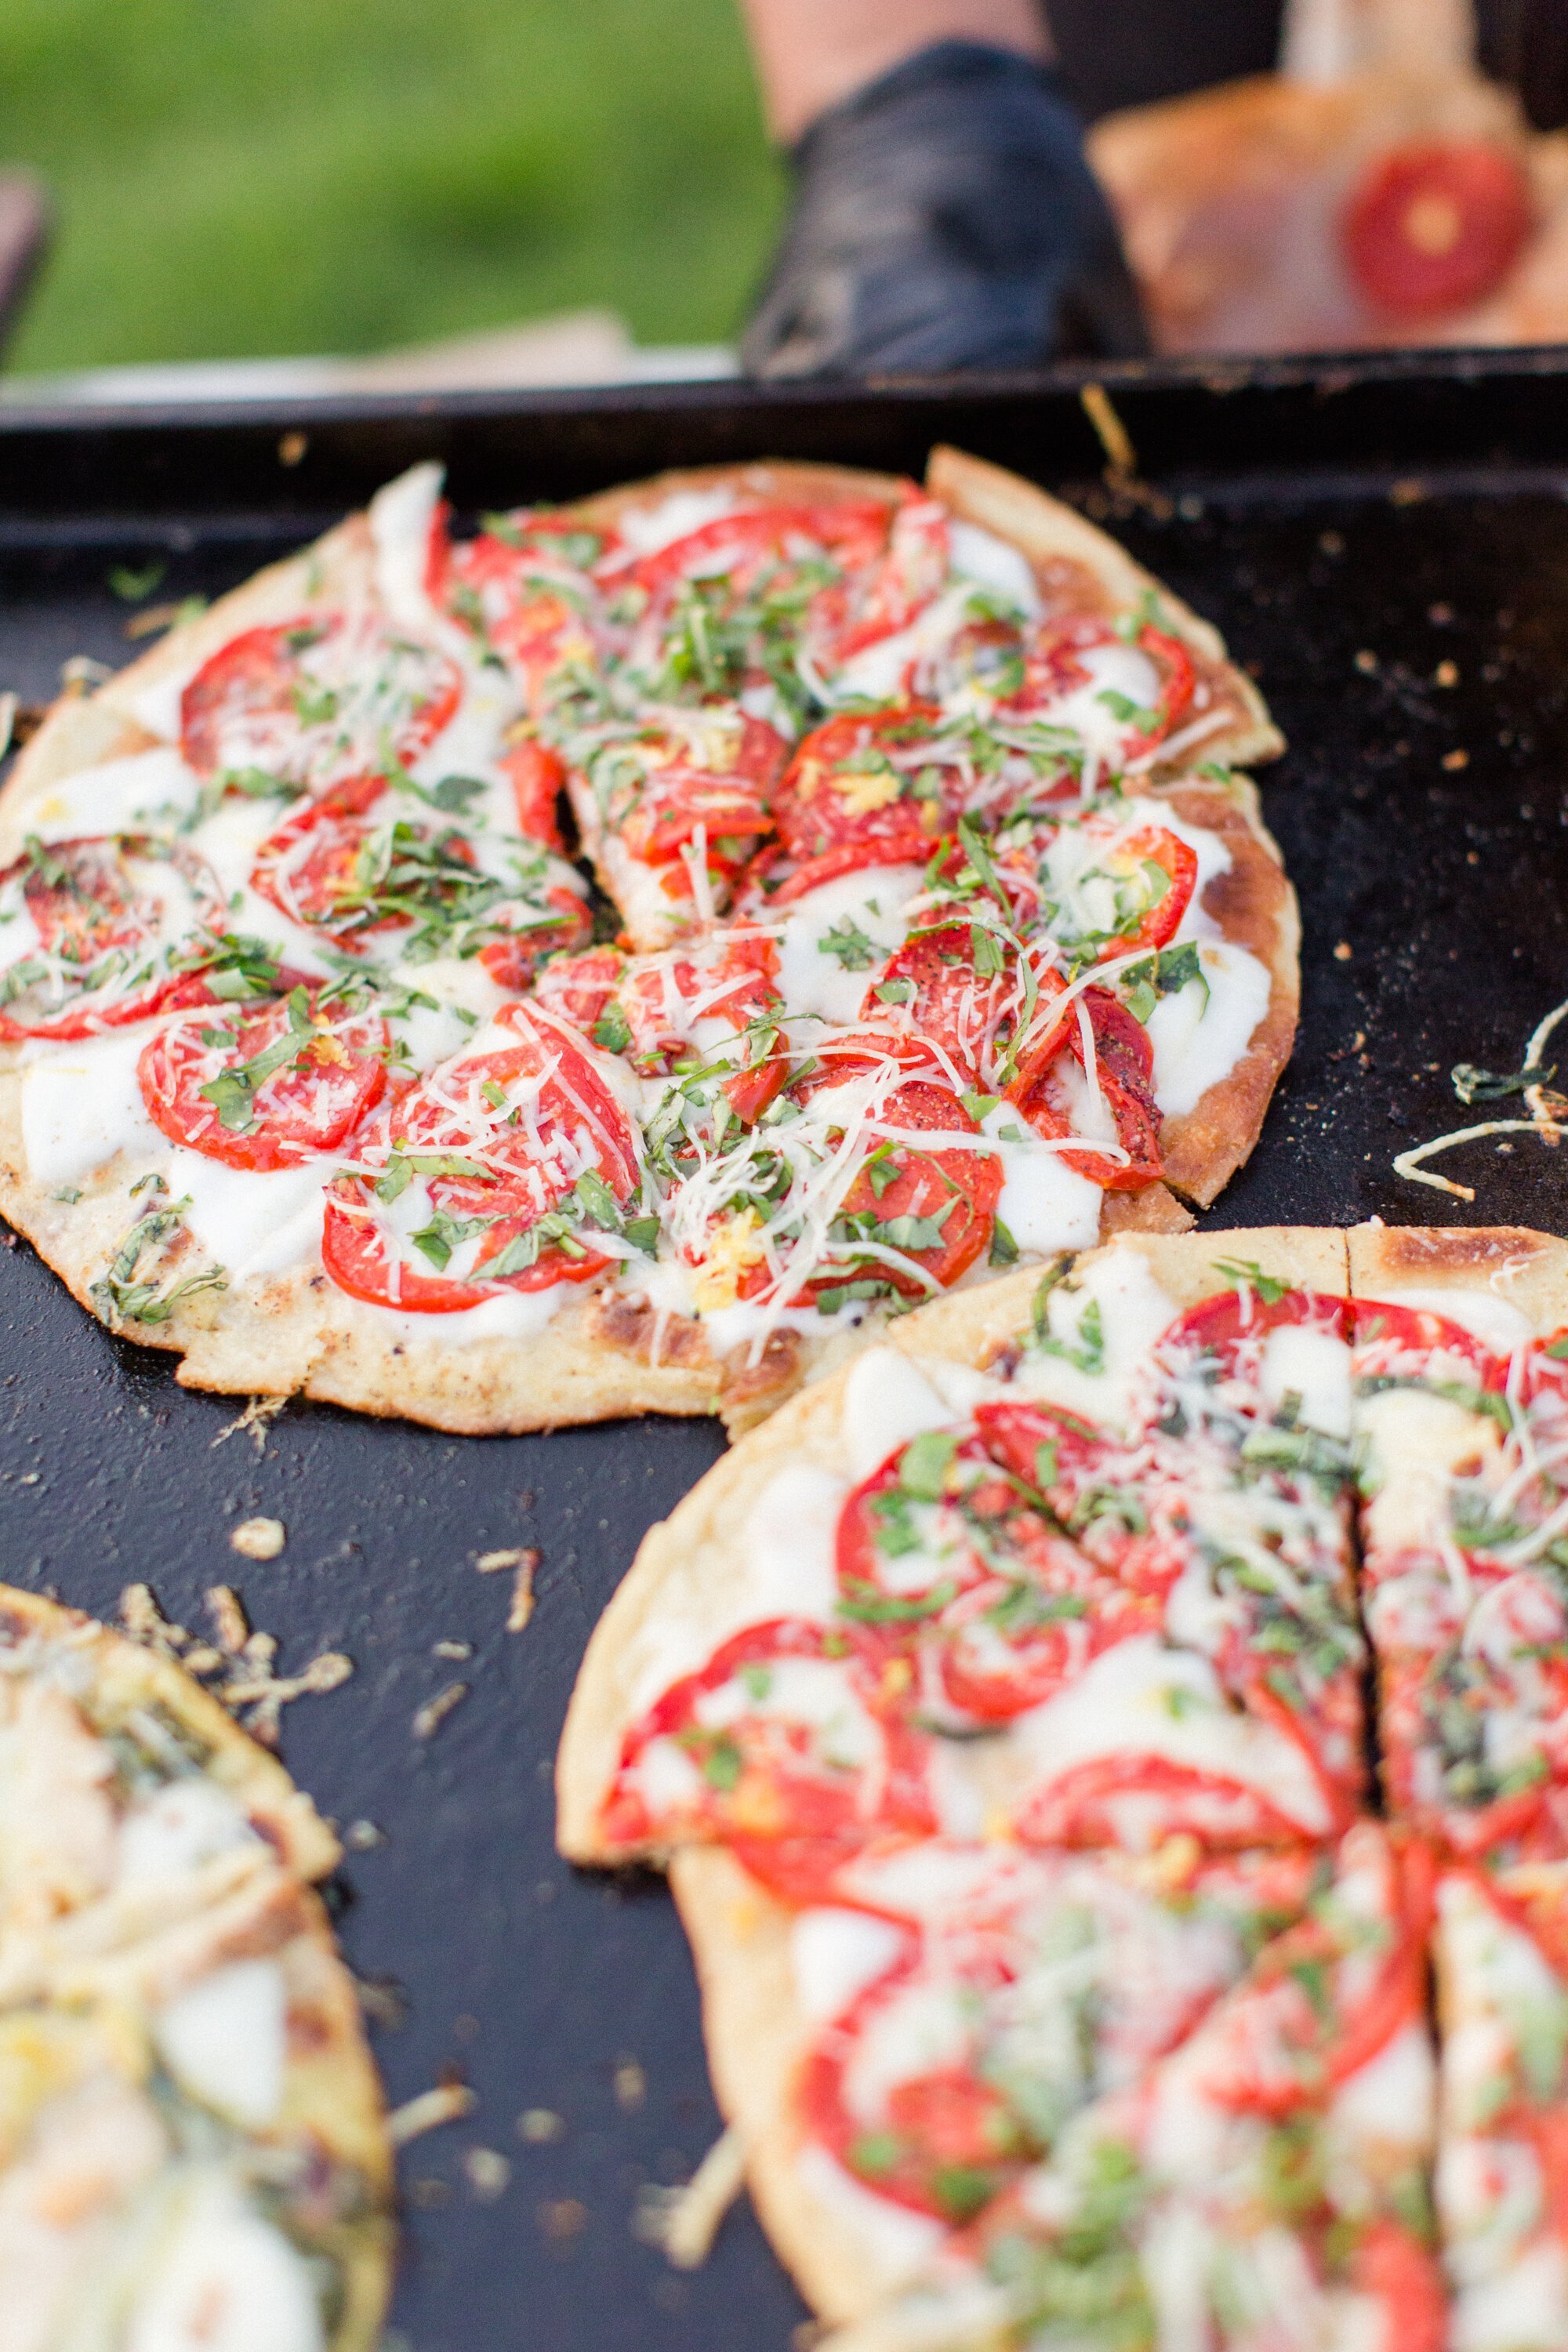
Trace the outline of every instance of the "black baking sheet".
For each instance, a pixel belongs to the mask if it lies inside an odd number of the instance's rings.
[[[583,1643],[641,1538],[722,1449],[716,1424],[642,1422],[512,1440],[469,1441],[290,1405],[256,1452],[230,1402],[180,1391],[165,1361],[90,1324],[23,1243],[0,1252],[0,1569],[110,1616],[125,1583],[149,1580],[170,1615],[201,1625],[205,1588],[233,1581],[290,1669],[325,1647],[351,1654],[354,1678],[285,1716],[285,1758],[326,1813],[385,1832],[342,1871],[341,1934],[355,1969],[402,1996],[406,2021],[374,2037],[394,2102],[457,2072],[477,2094],[473,2114],[406,2151],[405,2254],[394,2324],[398,2352],[783,2352],[805,2315],[742,2207],[699,2273],[679,2276],[632,2230],[641,2191],[686,2177],[716,2133],[685,1943],[658,1883],[572,1873],[552,1855],[550,1769]],[[1522,1222],[1568,1233],[1568,1151],[1471,1146],[1444,1164],[1479,1187],[1473,1211],[1394,1178],[1393,1153],[1465,1118],[1447,1076],[1457,1060],[1512,1068],[1529,1029],[1568,989],[1568,357],[1118,375],[1113,392],[1169,511],[1125,505],[1112,523],[1141,557],[1216,622],[1261,681],[1293,749],[1264,779],[1264,804],[1301,896],[1305,929],[1302,1035],[1256,1155],[1208,1222]],[[832,395],[698,390],[499,403],[317,404],[306,413],[59,421],[0,414],[0,686],[47,698],[66,656],[129,656],[110,569],[167,559],[158,598],[224,589],[420,455],[447,456],[458,497],[477,506],[574,491],[668,464],[777,452],[914,467],[939,436],[1017,465],[1105,511],[1096,449],[1069,382]],[[524,1633],[503,1631],[510,1577],[476,1572],[479,1553],[528,1543],[542,1550],[537,1612]],[[287,1549],[265,1567],[237,1558],[228,1530],[256,1512],[285,1521]],[[416,1710],[455,1680],[469,1694],[427,1742],[413,1737]],[[519,2137],[525,2110],[560,2116],[556,2140]],[[471,1643],[466,1663],[435,1656],[437,1642]]]

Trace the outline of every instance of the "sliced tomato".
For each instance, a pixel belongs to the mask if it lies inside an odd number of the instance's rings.
[[[943,721],[937,705],[917,704],[878,712],[840,714],[807,734],[798,745],[778,785],[774,803],[780,842],[790,858],[812,862],[849,846],[916,842],[913,857],[921,863],[953,820],[941,762],[922,760],[921,754],[941,733]]]
[[[1441,2265],[1432,2250],[1407,2226],[1389,2219],[1379,2219],[1364,2226],[1351,2259],[1351,2277],[1356,2289],[1380,2305],[1384,2317],[1377,2352],[1443,2352],[1450,2343],[1448,2300]]]
[[[1088,651],[1128,643],[1102,621],[1081,617],[1046,623],[1026,643],[1023,681],[1016,690],[998,705],[999,711],[1023,719],[1048,719],[1052,707],[1091,683],[1092,673],[1082,659]],[[1181,640],[1146,623],[1131,641],[1154,664],[1162,684],[1148,726],[1130,730],[1121,744],[1121,756],[1131,759],[1153,750],[1170,735],[1190,708],[1195,688],[1195,674],[1189,651]]]
[[[542,718],[574,690],[584,670],[596,664],[603,647],[588,568],[605,553],[605,535],[565,516],[523,511],[464,544],[437,550],[429,584],[432,598],[498,654],[521,688],[524,708],[531,718]]]
[[[1433,1311],[1367,1299],[1355,1301],[1351,1313],[1358,1380],[1419,1378],[1429,1371],[1443,1378],[1442,1369],[1431,1365],[1430,1359],[1440,1355],[1468,1370],[1482,1391],[1500,1393],[1509,1386],[1510,1362],[1463,1326]]]
[[[607,569],[654,594],[695,573],[706,578],[719,572],[744,575],[757,571],[759,560],[827,549],[847,568],[872,563],[887,547],[891,509],[880,500],[848,499],[837,504],[779,503],[720,516],[625,568],[614,559]]]
[[[845,1232],[834,1266],[810,1281],[790,1304],[805,1307],[818,1303],[821,1294],[858,1277],[884,1280],[899,1296],[919,1297],[950,1286],[990,1247],[1003,1179],[999,1156],[947,1144],[927,1149],[905,1138],[918,1133],[980,1133],[979,1127],[947,1087],[913,1077],[889,1089],[871,1122],[874,1132],[890,1131],[886,1158],[862,1169],[844,1196],[836,1227]],[[940,1221],[940,1239],[929,1244],[889,1244],[922,1269],[926,1278],[857,1249],[857,1228],[869,1237],[905,1218]],[[838,1055],[799,1089],[801,1100],[813,1100],[859,1076],[849,1055]],[[757,1267],[742,1286],[742,1296],[751,1295],[764,1285],[765,1270]]]
[[[558,853],[563,850],[557,805],[566,784],[567,767],[558,752],[531,737],[504,754],[500,763],[512,786],[519,831],[528,839],[539,841]]]
[[[921,832],[910,832],[873,842],[849,842],[805,863],[787,875],[771,892],[767,904],[774,908],[792,904],[831,881],[853,872],[875,870],[902,865],[925,867],[938,846]],[[752,870],[760,877],[760,866]]]
[[[500,986],[520,993],[530,984],[542,958],[577,946],[591,935],[594,921],[585,899],[562,883],[546,887],[543,908],[521,901],[504,901],[485,910],[484,923],[497,928],[503,935],[486,941],[478,950],[478,961]]]
[[[458,828],[389,820],[386,790],[378,777],[363,777],[343,783],[320,798],[308,802],[260,845],[250,877],[253,887],[292,921],[326,931],[350,949],[380,934],[413,928],[417,909],[449,905],[475,888],[477,861],[472,847]]]
[[[1117,1139],[1127,1157],[1120,1161],[1089,1145],[1060,1155],[1068,1164],[1107,1191],[1140,1190],[1159,1180],[1163,1171],[1160,1145],[1162,1118],[1152,1092],[1152,1045],[1142,1024],[1108,991],[1090,986],[1080,994],[1095,1045],[1097,1084],[1115,1123]],[[1084,1069],[1087,1066],[1080,1025],[1070,1008],[1047,1025],[1044,1037],[1033,1046],[1005,1096],[1037,1133],[1046,1137],[1068,1137],[1075,1132],[1059,1070],[1063,1049]],[[1058,979],[1056,993],[1065,992]]]
[[[1028,1794],[1013,1822],[1015,1833],[1029,1843],[1091,1848],[1133,1844],[1152,1850],[1171,1836],[1191,1834],[1215,1852],[1298,1845],[1306,1834],[1301,1822],[1251,1786],[1217,1772],[1195,1769],[1160,1756],[1123,1749],[1086,1760],[1054,1776]]]
[[[857,2113],[848,2080],[858,2054],[901,2001],[915,1996],[920,1951],[912,1947],[857,1996],[846,2011],[820,2036],[803,2065],[796,2095],[810,2137],[879,2195],[912,2210],[934,2214],[950,2223],[971,2220],[1018,2170],[1032,2151],[1024,2124],[1000,2092],[962,2062],[911,2074],[889,2085],[873,2114]]]
[[[1506,149],[1480,141],[1422,140],[1399,146],[1374,162],[1352,193],[1342,219],[1342,240],[1350,272],[1365,299],[1376,308],[1402,320],[1436,318],[1480,301],[1503,281],[1531,234],[1533,207],[1529,179],[1522,163]]]
[[[882,977],[869,988],[859,1015],[864,1020],[894,1019],[939,1046],[966,1082],[979,1086],[991,1067],[999,1029],[1016,1015],[1020,992],[1014,953],[995,941],[994,935],[965,921],[916,933],[890,956]],[[982,975],[975,966],[978,952],[1001,968]]]
[[[738,714],[738,724],[722,722],[731,715],[705,710],[691,714],[689,721],[649,722],[617,747],[618,774],[606,820],[633,858],[656,867],[679,862],[701,828],[709,869],[723,874],[736,873],[774,825],[771,805],[774,786],[787,759],[787,746],[775,729],[749,714]]]
[[[313,1005],[301,989],[295,997],[221,1013],[203,1010],[174,1020],[148,1042],[138,1062],[138,1080],[148,1114],[171,1140],[234,1168],[272,1171],[336,1149],[359,1125],[384,1092],[389,1037],[385,1023],[372,1013],[342,1013]]]
[[[244,632],[210,656],[184,688],[181,702],[181,748],[187,763],[205,778],[247,767],[321,790],[391,755],[406,764],[417,760],[449,723],[462,695],[461,673],[445,656],[331,615],[259,627]]]
[[[758,1052],[751,1056],[743,1045],[732,1075],[723,1081],[723,1091],[737,1117],[751,1124],[784,1086],[792,1058],[783,1035],[764,1036],[763,1029],[780,1011],[777,947],[765,934],[736,929],[701,945],[634,961],[626,968],[617,996],[622,1020],[629,1036],[626,1049],[641,1072],[662,1075],[691,1057],[736,1059],[736,1046],[749,1030],[757,1031]]]
[[[1163,892],[1131,932],[1124,932],[1102,946],[1100,958],[1156,950],[1167,944],[1179,928],[1190,904],[1198,877],[1198,858],[1190,845],[1164,827],[1142,827],[1117,845],[1104,861],[1109,871],[1133,873],[1145,866],[1155,868],[1165,877]]]
[[[504,1289],[529,1291],[595,1278],[613,1262],[592,1244],[593,1221],[570,1217],[526,1253],[519,1248],[542,1219],[558,1218],[585,1174],[597,1177],[620,1209],[636,1199],[640,1181],[633,1135],[626,1117],[571,1033],[536,1009],[509,1005],[497,1019],[516,1031],[517,1044],[443,1064],[398,1104],[376,1142],[361,1150],[360,1171],[340,1177],[328,1194],[322,1249],[327,1270],[340,1287],[372,1303],[418,1312],[458,1313]],[[471,1269],[461,1276],[423,1273],[387,1215],[386,1194],[406,1171],[425,1187],[437,1253],[421,1248],[426,1263],[477,1239]]]
[[[829,658],[837,665],[906,628],[946,584],[951,564],[951,537],[948,511],[938,499],[919,496],[907,499],[894,514],[886,555],[853,600],[847,621],[832,642]]]
[[[0,876],[0,906],[26,915],[37,944],[0,971],[0,1037],[80,1038],[140,1021],[159,1011],[211,1001],[212,992],[200,973],[205,942],[226,928],[226,909],[216,877],[195,852],[146,836],[85,836],[34,846]]]
[[[721,1645],[704,1667],[672,1685],[626,1737],[616,1780],[601,1815],[605,1834],[616,1847],[628,1850],[677,1836],[743,1841],[747,1864],[766,1875],[769,1853],[777,1853],[785,1868],[805,1851],[819,1866],[831,1848],[840,1860],[889,1834],[928,1835],[935,1825],[925,1776],[930,1740],[904,1719],[910,1678],[908,1664],[855,1629],[841,1632],[782,1618],[750,1627]],[[644,1759],[658,1743],[669,1743],[696,1768],[683,1794],[671,1800],[657,1796],[639,1774]],[[833,1735],[824,1733],[824,1700],[837,1687],[843,1696]]]
[[[534,992],[536,1002],[603,1046],[606,1041],[593,1034],[616,994],[627,960],[620,950],[611,947],[598,947],[575,955],[564,955],[552,959],[538,976]]]

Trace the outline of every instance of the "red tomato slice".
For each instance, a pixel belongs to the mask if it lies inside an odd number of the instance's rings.
[[[743,1842],[747,1865],[766,1877],[774,1854],[787,1873],[805,1853],[819,1869],[830,1849],[839,1861],[889,1833],[930,1834],[935,1825],[925,1779],[930,1740],[902,1719],[910,1678],[908,1664],[850,1628],[841,1632],[798,1621],[775,1620],[746,1629],[723,1644],[704,1667],[673,1685],[625,1738],[617,1776],[602,1814],[604,1832],[615,1845],[628,1849],[679,1834]],[[828,1670],[842,1682],[847,1715],[859,1724],[863,1750],[852,1758],[826,1750],[810,1713],[790,1714],[786,1683],[778,1707],[769,1707],[776,1682],[796,1661]],[[637,1767],[651,1745],[672,1740],[699,1767],[699,1785],[669,1808],[653,1806],[637,1781]],[[739,1684],[739,1703],[725,1707],[722,1729],[703,1727],[701,1702]]]
[[[1090,1848],[1123,1845],[1132,1822],[1138,1843],[1153,1849],[1173,1835],[1191,1834],[1213,1851],[1300,1845],[1305,1834],[1301,1823],[1248,1784],[1155,1756],[1123,1750],[1088,1760],[1058,1775],[1030,1796],[1013,1823],[1015,1832],[1028,1843]]]
[[[795,903],[820,887],[848,873],[902,865],[926,866],[937,846],[922,833],[913,832],[878,841],[848,842],[795,868],[771,894],[767,902],[773,908]],[[761,861],[752,870],[760,876]]]
[[[148,1114],[171,1140],[235,1168],[265,1171],[289,1166],[341,1145],[384,1093],[389,1037],[384,1022],[372,1013],[346,1014],[300,1007],[306,1024],[301,1028],[287,999],[218,1014],[209,1011],[187,1014],[165,1025],[144,1047],[138,1065],[138,1080]],[[222,1076],[249,1071],[252,1084],[215,1099],[209,1091]]]
[[[833,642],[829,658],[837,665],[906,628],[946,584],[952,558],[948,511],[939,500],[917,495],[906,500],[893,517],[886,556],[853,604],[852,617]]]
[[[873,562],[887,547],[891,510],[883,501],[848,499],[837,505],[777,504],[721,516],[634,562],[624,575],[616,562],[605,568],[652,593],[662,592],[697,570],[705,578],[721,570],[742,575],[756,572],[760,561],[800,551],[804,555],[828,549],[847,568]]]
[[[372,1303],[431,1314],[460,1311],[506,1289],[528,1291],[594,1278],[612,1262],[574,1232],[542,1243],[531,1263],[500,1274],[487,1272],[544,1218],[562,1209],[584,1174],[597,1175],[620,1208],[637,1197],[640,1181],[633,1135],[626,1116],[569,1031],[532,1008],[509,1006],[498,1020],[517,1032],[517,1044],[443,1065],[396,1106],[377,1142],[359,1155],[366,1172],[342,1176],[328,1194],[322,1249],[326,1268],[340,1287]],[[462,1277],[424,1273],[399,1243],[375,1192],[397,1165],[422,1159],[468,1163],[472,1170],[413,1171],[425,1183],[433,1218],[481,1226],[473,1270]]]
[[[862,1020],[896,1020],[939,1046],[967,1083],[979,1086],[992,1066],[997,1034],[1004,1021],[1016,1016],[1020,993],[1013,951],[996,946],[1004,969],[983,976],[976,970],[975,928],[965,921],[915,934],[890,957],[880,981],[873,982],[860,1009]],[[904,1002],[888,995],[889,988],[911,992]]]
[[[1163,948],[1178,929],[1193,897],[1198,875],[1198,857],[1190,845],[1163,827],[1142,828],[1116,845],[1105,861],[1108,870],[1131,872],[1146,864],[1157,866],[1168,879],[1164,895],[1149,909],[1134,930],[1105,942],[1100,952],[1102,958]]]
[[[668,1073],[678,1062],[694,1057],[737,1059],[737,1042],[752,1025],[770,1022],[782,1007],[777,987],[778,950],[771,938],[736,929],[701,946],[639,961],[627,966],[617,997],[622,1019],[629,1034],[628,1052],[638,1069],[649,1075]],[[739,1118],[751,1124],[781,1090],[791,1068],[788,1045],[779,1036],[761,1058],[738,1067],[723,1083],[723,1091]]]
[[[1386,2218],[1370,2222],[1352,2255],[1351,2274],[1355,2289],[1381,2304],[1384,2317],[1379,2352],[1443,2352],[1450,2341],[1447,2296],[1441,2266],[1436,2255],[1410,2229]]]
[[[1123,1162],[1087,1146],[1061,1155],[1076,1171],[1108,1191],[1138,1191],[1159,1180],[1163,1171],[1160,1145],[1162,1118],[1152,1094],[1152,1047],[1146,1030],[1110,992],[1090,986],[1081,992],[1095,1044],[1098,1085],[1114,1120],[1118,1142],[1128,1156]],[[1032,1050],[1005,1095],[1037,1134],[1063,1138],[1075,1132],[1057,1066],[1063,1048],[1084,1068],[1086,1061],[1080,1027],[1070,1008]]]
[[[738,727],[719,727],[711,711],[693,714],[689,724],[649,722],[620,747],[622,769],[606,820],[634,858],[655,867],[678,862],[701,828],[706,837],[708,867],[721,874],[736,873],[774,825],[770,804],[774,786],[787,757],[787,746],[775,730],[763,720],[741,713]],[[700,764],[705,748],[724,761],[722,765]]]
[[[0,971],[0,1037],[79,1038],[140,1021],[160,1011],[212,1000],[199,968],[205,933],[223,931],[227,913],[219,883],[204,860],[181,845],[170,847],[141,835],[79,837],[35,848],[0,874],[0,903],[9,900],[31,919],[37,948]]]
[[[564,851],[558,814],[558,802],[566,786],[566,767],[559,753],[531,737],[504,755],[500,763],[512,785],[519,831],[529,839],[539,841],[558,853]]]
[[[1508,1385],[1510,1364],[1464,1327],[1433,1311],[1360,1299],[1352,1308],[1352,1332],[1358,1379],[1391,1376],[1420,1377],[1430,1369],[1428,1359],[1438,1354],[1455,1359],[1458,1367],[1468,1368],[1479,1388],[1500,1393]]]
[[[411,928],[416,917],[400,907],[383,907],[383,878],[366,869],[366,848],[385,828],[385,787],[378,777],[363,777],[342,784],[320,799],[307,802],[259,846],[251,876],[252,887],[293,922],[327,931],[348,948],[379,934]],[[429,854],[409,886],[412,897],[437,904],[460,891],[477,863],[471,847],[456,827],[405,824],[400,833]]]
[[[544,716],[585,668],[595,664],[602,649],[593,612],[594,592],[587,567],[604,553],[605,535],[565,516],[524,512],[507,518],[503,530],[485,533],[454,549],[443,542],[435,551],[429,587],[433,599],[499,655],[521,689],[524,708],[532,718]]]
[[[1024,684],[997,709],[1022,718],[1048,716],[1051,707],[1090,682],[1091,674],[1080,656],[1093,648],[1126,643],[1110,627],[1097,619],[1078,618],[1045,624],[1026,646]],[[1131,642],[1155,664],[1163,683],[1151,726],[1128,733],[1121,745],[1122,757],[1131,759],[1152,750],[1172,732],[1191,706],[1196,677],[1189,651],[1181,640],[1146,623]]]
[[[486,941],[478,950],[478,961],[500,986],[521,993],[530,983],[542,959],[562,950],[572,949],[592,934],[593,916],[584,898],[562,884],[547,888],[544,900],[553,916],[541,919],[537,909],[519,902],[503,901],[486,911],[483,920],[502,929],[504,936]]]
[[[866,1216],[882,1229],[900,1219],[942,1219],[940,1240],[928,1246],[892,1244],[925,1271],[929,1283],[884,1260],[854,1255],[854,1241],[844,1243],[845,1256],[805,1286],[790,1304],[805,1307],[816,1303],[820,1293],[865,1276],[886,1280],[900,1296],[919,1297],[952,1285],[990,1246],[1003,1180],[1000,1160],[994,1152],[973,1152],[949,1144],[930,1150],[893,1139],[887,1160],[879,1163],[879,1179],[889,1166],[895,1171],[879,1191],[869,1168],[863,1168],[844,1196],[839,1220]],[[980,1133],[978,1125],[947,1087],[916,1077],[892,1087],[874,1118],[874,1129]],[[803,1102],[842,1085],[858,1076],[852,1063],[837,1056],[829,1067],[807,1080],[800,1092]],[[742,1286],[742,1296],[754,1295],[768,1277],[757,1267]]]
[[[1514,264],[1531,233],[1533,207],[1529,179],[1521,163],[1509,151],[1483,142],[1415,141],[1387,152],[1373,164],[1353,192],[1343,214],[1341,235],[1350,273],[1369,303],[1400,320],[1435,318],[1476,303],[1496,289]]]
[[[366,770],[390,752],[405,764],[416,760],[449,723],[462,695],[458,666],[435,651],[388,639],[331,616],[250,629],[220,648],[198,670],[181,696],[181,747],[185,761],[205,779],[227,770],[257,768],[288,781],[320,789]]]
[[[553,958],[538,976],[534,991],[535,1001],[545,1010],[565,1021],[590,1038],[616,993],[627,959],[613,947],[599,947],[579,954]],[[604,1040],[595,1037],[593,1041],[603,1045]]]
[[[891,2084],[874,2116],[857,2116],[850,2104],[847,2077],[857,2054],[885,2017],[908,1993],[921,1957],[913,1947],[864,1990],[817,2042],[802,2067],[796,2096],[810,2136],[879,2195],[912,2210],[935,2214],[949,2222],[970,2220],[1022,2166],[1031,2149],[1026,2130],[1003,2095],[965,2064],[952,2064],[906,2077]]]
[[[787,856],[814,862],[847,847],[917,841],[914,858],[921,863],[953,820],[945,792],[915,793],[923,769],[941,775],[940,763],[921,761],[921,752],[942,732],[942,714],[934,704],[918,704],[869,714],[842,713],[808,733],[797,747],[779,783],[774,803],[779,838]]]

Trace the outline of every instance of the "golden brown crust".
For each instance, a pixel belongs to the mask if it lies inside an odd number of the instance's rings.
[[[1157,792],[1183,820],[1217,834],[1230,854],[1231,866],[1207,883],[1201,904],[1229,943],[1247,949],[1271,976],[1268,1008],[1242,1055],[1226,1076],[1207,1090],[1192,1111],[1166,1119],[1161,1135],[1165,1181],[1177,1192],[1206,1208],[1250,1155],[1261,1130],[1273,1091],[1292,1051],[1299,1013],[1300,925],[1298,903],[1277,845],[1262,824],[1255,786],[1237,775],[1226,782],[1175,782]]]
[[[896,503],[910,488],[905,478],[833,465],[768,458],[754,462],[671,469],[632,484],[620,486],[574,502],[569,510],[574,517],[598,530],[616,530],[627,511],[654,507],[678,493],[724,490],[762,499],[783,499],[802,504],[839,504],[872,498]]]
[[[1207,735],[1185,757],[1247,766],[1276,757],[1286,748],[1254,683],[1229,660],[1222,636],[1133,560],[1121,546],[1076,511],[1016,475],[945,446],[933,449],[927,472],[927,488],[955,512],[1016,544],[1039,571],[1043,588],[1050,594],[1058,566],[1068,563],[1096,583],[1107,615],[1134,608],[1151,593],[1158,600],[1163,624],[1190,649],[1200,678],[1214,697],[1212,708],[1227,712],[1227,724]]]
[[[1352,1296],[1373,1299],[1393,1291],[1437,1290],[1478,1294],[1516,1308],[1544,1337],[1568,1322],[1568,1241],[1527,1228],[1389,1227],[1369,1224],[1352,1229],[1347,1236]]]
[[[670,1857],[671,1889],[691,1946],[701,1993],[704,2039],[716,2099],[742,2138],[750,2196],[771,2242],[816,2315],[832,2324],[852,2320],[897,2286],[910,2267],[889,2261],[847,2213],[803,2176],[799,2161],[805,2143],[792,2098],[796,2071],[811,2040],[811,2026],[799,2004],[791,1949],[792,1913],[759,1885],[724,1849],[691,1847]]]

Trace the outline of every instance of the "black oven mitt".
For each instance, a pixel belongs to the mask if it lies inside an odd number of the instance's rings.
[[[755,376],[872,374],[1022,368],[1058,356],[1136,355],[1148,348],[1139,304],[1108,205],[1083,158],[1081,123],[1055,71],[1018,54],[967,41],[945,41],[926,48],[816,119],[790,153],[794,203],[772,270],[741,346],[743,369]]]

